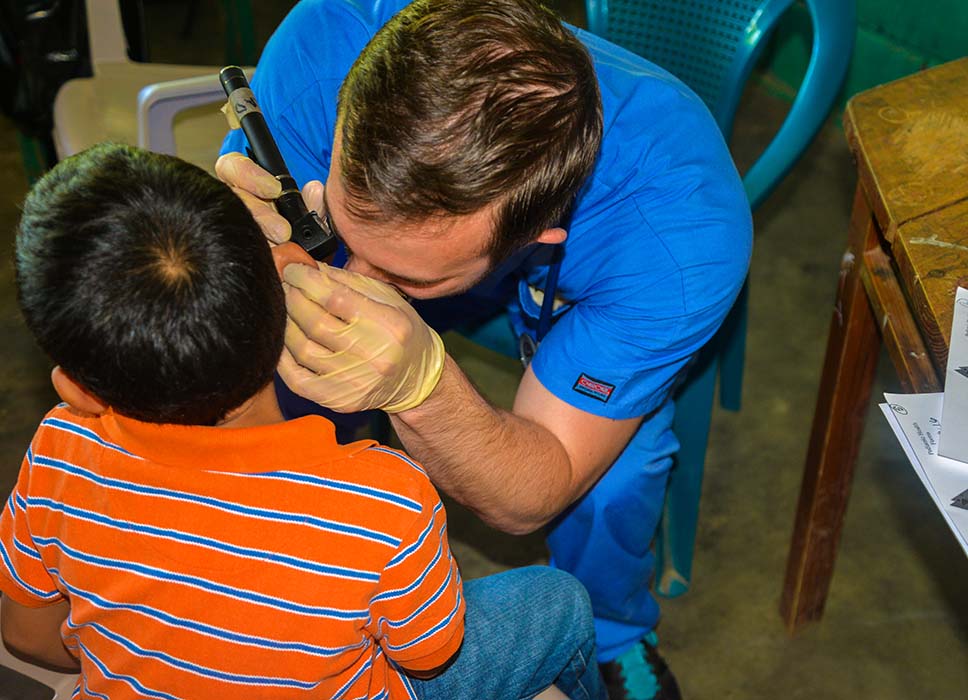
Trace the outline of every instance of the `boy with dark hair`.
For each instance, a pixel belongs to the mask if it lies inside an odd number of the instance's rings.
[[[15,250],[18,296],[27,324],[55,363],[52,382],[65,402],[45,416],[27,452],[17,484],[0,518],[0,579],[3,639],[12,652],[47,665],[82,672],[75,698],[104,698],[362,698],[528,697],[554,682],[576,699],[602,697],[594,653],[589,602],[576,580],[540,566],[462,583],[447,542],[445,512],[425,472],[405,455],[367,441],[338,445],[332,424],[317,415],[283,422],[271,383],[286,325],[283,290],[269,248],[252,216],[228,187],[181,160],[119,145],[101,145],[61,162],[27,196]],[[279,268],[294,257],[291,245],[279,247]]]

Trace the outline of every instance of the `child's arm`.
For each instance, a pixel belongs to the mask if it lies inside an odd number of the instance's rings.
[[[28,661],[62,670],[78,671],[78,662],[65,648],[60,636],[60,627],[70,611],[69,603],[54,581],[34,543],[26,510],[26,503],[30,490],[32,448],[24,458],[14,491],[6,500],[0,513],[0,584],[0,636],[11,653]]]
[[[447,669],[456,659],[460,650],[460,646],[453,653],[450,658],[442,664],[432,669],[426,670],[414,670],[401,666],[400,668],[404,670],[406,674],[416,679],[423,680],[428,680],[435,677]]]
[[[371,630],[389,659],[409,675],[421,679],[432,678],[446,669],[457,655],[463,640],[464,602],[459,570],[448,545],[444,509],[428,481],[423,500],[424,507],[383,572],[376,594],[371,600],[370,610],[372,617]]]
[[[61,637],[60,629],[70,610],[69,602],[65,600],[43,607],[29,607],[19,604],[8,596],[3,596],[0,606],[0,630],[4,644],[13,655],[24,660],[62,672],[79,672],[78,660],[65,648]]]

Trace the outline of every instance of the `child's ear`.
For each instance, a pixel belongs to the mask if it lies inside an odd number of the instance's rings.
[[[88,391],[62,370],[61,366],[55,366],[51,374],[51,380],[55,390],[62,400],[74,408],[83,412],[98,415],[105,412],[109,406]]]
[[[317,267],[317,263],[304,249],[294,242],[287,242],[272,247],[272,254],[275,265],[280,278],[282,278],[284,268],[291,263],[305,264],[315,268]]]

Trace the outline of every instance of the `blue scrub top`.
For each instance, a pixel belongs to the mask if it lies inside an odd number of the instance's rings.
[[[605,135],[596,168],[578,196],[563,249],[554,325],[541,344],[531,366],[539,380],[554,395],[585,412],[617,419],[653,414],[667,401],[677,376],[693,354],[712,336],[731,306],[745,279],[751,254],[752,230],[750,211],[742,185],[720,131],[702,101],[677,79],[653,64],[580,29],[571,28],[590,51],[601,88]],[[269,40],[251,85],[291,172],[298,183],[327,177],[336,113],[336,97],[341,81],[368,40],[406,2],[402,0],[301,0]],[[550,257],[540,250],[501,269],[501,279],[487,279],[468,297],[500,302],[508,308],[518,330],[535,329],[540,307],[533,292],[544,288]],[[222,151],[245,151],[245,136],[238,130],[227,136]],[[671,412],[662,411],[663,423],[671,422]],[[668,426],[650,426],[661,434]]]

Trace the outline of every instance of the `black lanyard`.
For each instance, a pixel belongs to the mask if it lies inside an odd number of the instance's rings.
[[[551,328],[555,300],[562,258],[562,249],[558,244],[555,248],[545,284],[543,297],[536,332],[534,337],[525,332],[519,337],[519,357],[525,369],[529,365],[540,343]]]

